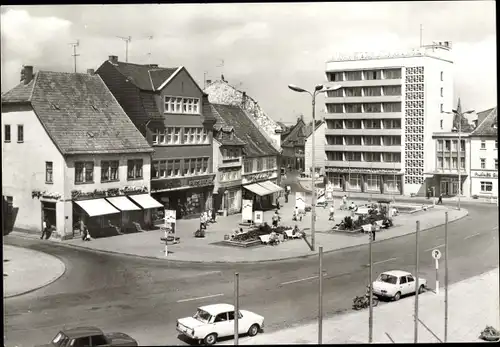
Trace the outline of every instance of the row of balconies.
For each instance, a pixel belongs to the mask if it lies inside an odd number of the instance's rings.
[[[401,129],[401,119],[363,119],[365,120],[357,119],[340,119],[338,120],[326,120],[327,130],[358,129],[384,130],[391,129]]]
[[[363,162],[401,162],[401,152],[394,152],[394,148],[391,152],[381,152],[380,149],[375,152],[367,152],[347,151],[343,152],[339,151],[332,151],[325,149],[326,157],[327,160],[335,160]]]
[[[402,95],[390,95],[368,96],[330,96],[326,95],[325,98],[325,104],[332,104],[355,103],[397,103],[402,101]]]
[[[401,136],[339,136],[328,135],[326,138],[326,145],[354,146],[401,146]]]
[[[326,160],[324,165],[328,167],[345,168],[369,168],[386,169],[401,170],[402,166],[401,162],[376,162],[354,161],[350,161],[330,160]]]
[[[327,78],[329,82],[333,82],[342,83],[351,81],[369,81],[378,82],[385,81],[394,83],[395,80],[402,80],[402,68],[390,68],[388,69],[375,69],[365,70],[343,71],[326,71]]]
[[[325,145],[325,151],[329,151],[352,152],[360,152],[364,151],[369,152],[385,152],[383,153],[402,152],[402,145],[381,146],[373,145]]]

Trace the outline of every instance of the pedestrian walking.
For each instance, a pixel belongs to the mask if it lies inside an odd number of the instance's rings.
[[[341,210],[346,210],[347,208],[347,197],[345,194],[342,199],[343,204],[341,208]]]
[[[83,220],[83,218],[80,218],[79,224],[80,232],[82,235],[82,241],[90,241],[90,236],[88,232],[88,229]]]
[[[332,204],[329,209],[329,221],[334,221],[334,208],[333,204]]]
[[[42,223],[42,234],[40,239],[43,239],[44,237],[45,236],[47,240],[48,239],[50,235],[49,234],[49,230],[50,224],[46,218]]]
[[[278,227],[278,223],[280,218],[278,212],[279,211],[275,211],[275,213],[272,218],[272,224],[273,228],[274,228]]]
[[[202,230],[206,229],[205,221],[204,217],[204,213],[201,213],[200,216],[200,230]]]
[[[373,221],[371,227],[371,233],[372,241],[375,241],[376,236],[375,238],[376,233],[377,225],[375,221]]]
[[[441,204],[442,206],[442,200],[443,194],[441,193],[438,199],[438,200],[437,204]]]
[[[276,200],[276,206],[277,210],[280,210],[280,206],[279,197],[277,197]]]

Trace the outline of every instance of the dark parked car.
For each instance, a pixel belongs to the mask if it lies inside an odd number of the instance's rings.
[[[138,342],[128,335],[126,334],[117,332],[104,334],[99,328],[93,327],[77,327],[79,328],[64,329],[59,332],[50,343],[37,346],[38,347],[46,346],[49,347],[83,347],[106,346],[138,346]]]

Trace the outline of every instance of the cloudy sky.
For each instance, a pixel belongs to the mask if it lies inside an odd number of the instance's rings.
[[[77,70],[84,73],[87,68],[96,68],[110,55],[118,55],[120,60],[125,60],[125,42],[116,36],[133,37],[129,47],[129,62],[154,63],[168,67],[185,66],[202,87],[205,71],[208,79],[218,79],[222,73],[230,83],[245,91],[259,102],[267,113],[276,120],[293,122],[300,113],[310,118],[310,100],[307,95],[295,93],[287,89],[287,84],[293,83],[309,89],[325,80],[324,63],[336,53],[387,50],[419,47],[420,24],[423,24],[423,44],[435,41],[452,41],[455,64],[455,97],[461,97],[463,107],[482,110],[496,105],[496,46],[495,3],[491,1],[449,1],[445,2],[389,2],[238,4],[169,4],[66,6],[1,6],[1,88],[3,93],[18,83],[22,64],[35,66],[35,70],[73,71],[72,47],[68,44],[79,39]]]

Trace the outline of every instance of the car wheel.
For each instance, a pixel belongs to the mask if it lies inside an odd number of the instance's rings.
[[[399,292],[397,292],[394,297],[393,296],[394,301],[398,301],[401,297],[401,293]]]
[[[254,324],[249,328],[248,333],[249,336],[254,336],[258,334],[259,330],[259,326],[258,324]]]
[[[425,288],[424,285],[421,285],[419,288],[418,292],[419,294],[423,293]]]
[[[217,339],[217,335],[214,333],[207,335],[204,340],[204,343],[207,345],[213,345],[215,344]]]

